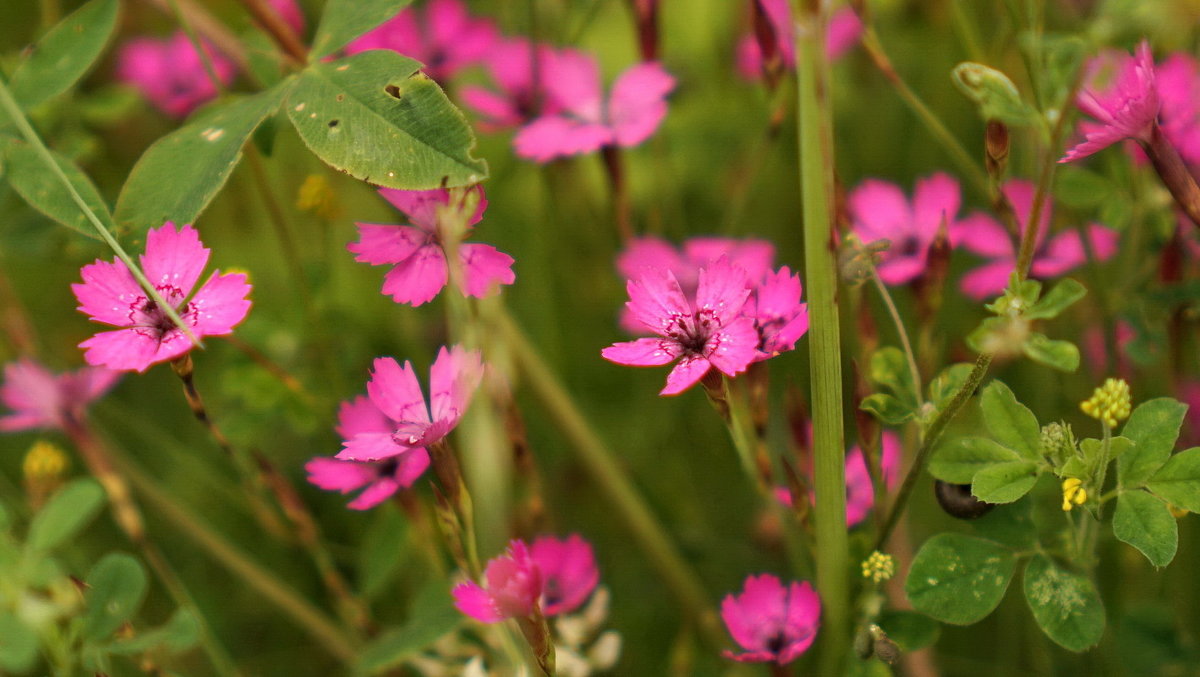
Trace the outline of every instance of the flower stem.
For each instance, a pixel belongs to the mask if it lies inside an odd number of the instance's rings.
[[[1163,183],[1167,187],[1176,203],[1195,225],[1200,226],[1200,191],[1195,178],[1184,163],[1174,146],[1163,134],[1157,122],[1154,122],[1149,143],[1143,143],[1142,146],[1151,160],[1153,166]]]
[[[906,359],[912,380],[915,400],[919,404],[923,402],[923,389],[920,372],[917,365],[916,357],[899,313],[890,293],[879,276],[874,266],[869,266],[870,274],[872,281],[894,324]]]
[[[842,423],[843,405],[836,257],[833,214],[834,164],[830,71],[823,42],[828,19],[826,5],[812,1],[801,19],[802,25],[797,32],[798,148],[803,216],[804,244],[810,319],[809,339],[813,418],[814,487],[816,503],[814,520],[817,584],[825,617],[821,634],[820,673],[832,675],[839,674],[850,643],[849,550],[846,527],[845,454]]]
[[[183,18],[189,24],[195,27],[196,32],[215,45],[218,50],[237,64],[241,72],[249,74],[249,60],[245,49],[238,37],[194,0],[145,0],[146,3],[154,6],[164,13]]]
[[[256,23],[278,44],[286,58],[301,66],[307,61],[308,51],[297,35],[279,13],[273,10],[265,0],[240,0],[240,2],[253,17]]]
[[[623,159],[620,148],[614,145],[606,145],[600,150],[612,192],[617,230],[623,242],[630,242],[634,236],[632,221],[631,206]]]
[[[78,208],[97,231],[103,241],[110,247],[117,257],[127,268],[138,283],[164,312],[176,327],[180,329],[196,347],[204,346],[187,325],[182,320],[174,307],[163,298],[117,241],[96,213],[91,209],[61,168],[13,98],[4,80],[0,77],[0,107],[14,123],[20,133],[51,172],[60,182]]]
[[[584,466],[630,530],[633,537],[683,606],[687,616],[695,621],[706,640],[713,646],[723,646],[726,641],[715,614],[710,606],[709,597],[696,574],[673,545],[669,532],[661,525],[615,460],[614,456],[580,412],[572,398],[506,312],[502,309],[493,316],[496,330],[503,333],[513,352],[514,359],[548,413],[574,445]]]

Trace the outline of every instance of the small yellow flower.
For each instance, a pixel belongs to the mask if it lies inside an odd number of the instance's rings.
[[[1082,480],[1075,478],[1067,478],[1062,483],[1063,502],[1062,507],[1063,511],[1070,511],[1075,505],[1083,505],[1087,500],[1087,493],[1082,484]]]
[[[58,479],[66,469],[68,461],[66,454],[57,446],[50,442],[39,440],[33,444],[25,456],[23,463],[23,473],[27,482],[46,482]]]
[[[1108,378],[1102,386],[1096,388],[1091,398],[1081,403],[1081,410],[1086,414],[1103,422],[1110,428],[1115,428],[1118,422],[1129,417],[1131,410],[1131,396],[1128,383],[1121,379]]]
[[[875,550],[867,559],[862,562],[862,570],[864,578],[870,579],[875,583],[879,583],[890,579],[895,574],[895,562],[892,556]]]

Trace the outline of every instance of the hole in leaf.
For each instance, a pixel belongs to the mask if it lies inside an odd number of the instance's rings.
[[[397,99],[402,99],[402,94],[398,86],[390,84],[385,87],[385,92],[390,96]]]
[[[330,129],[335,128],[339,125],[340,121],[341,120],[335,119],[329,121],[328,126]]]

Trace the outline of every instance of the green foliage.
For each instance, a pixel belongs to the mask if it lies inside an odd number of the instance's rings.
[[[994,379],[982,392],[980,404],[988,430],[999,444],[1015,451],[1023,458],[1029,460],[1040,460],[1040,426],[1032,411],[1018,401],[1012,391],[1004,383]]]
[[[335,52],[355,38],[387,20],[409,4],[411,0],[330,0],[326,5],[312,45],[310,58],[317,61]]]
[[[118,0],[92,0],[50,29],[29,51],[29,57],[19,64],[9,83],[11,94],[19,106],[26,111],[43,102],[68,90],[87,72],[100,56],[116,27]],[[0,112],[0,120],[6,120],[7,116]]]
[[[3,156],[9,168],[8,178],[11,186],[31,206],[44,215],[92,239],[99,239],[91,222],[79,208],[65,186],[36,150],[24,142],[9,137],[0,137]],[[110,231],[116,228],[107,204],[89,177],[69,159],[51,150],[53,158],[87,205]]]
[[[1200,512],[1200,447],[1194,447],[1172,456],[1146,483],[1146,489],[1174,505],[1192,512]]]
[[[1042,334],[1035,333],[1023,344],[1022,349],[1025,356],[1038,363],[1064,372],[1073,372],[1078,369],[1080,362],[1080,355],[1078,349],[1073,343],[1063,340],[1052,340]]]
[[[1043,296],[1025,313],[1025,317],[1035,320],[1056,318],[1069,307],[1086,296],[1086,288],[1079,282],[1071,278],[1065,278]]]
[[[935,478],[956,484],[970,484],[978,471],[991,466],[1020,460],[1020,454],[988,438],[966,437],[950,441],[942,445],[929,464],[929,471]]]
[[[360,582],[359,586],[364,597],[370,599],[378,596],[395,573],[400,562],[411,542],[408,537],[409,529],[409,520],[402,514],[389,506],[380,507],[371,526],[364,537],[361,549],[358,569]]]
[[[905,583],[906,594],[916,610],[942,622],[963,625],[975,623],[991,613],[1001,601],[1015,570],[1016,559],[1012,551],[995,542],[955,533],[941,533],[929,539],[916,555]]]
[[[67,485],[57,492],[34,518],[30,526],[27,540],[29,547],[37,551],[47,551],[57,547],[70,539],[85,527],[97,514],[105,502],[105,494],[99,484],[90,479],[78,479]]]
[[[1111,181],[1099,174],[1082,168],[1070,166],[1062,166],[1056,173],[1054,193],[1056,201],[1070,207],[1082,209],[1095,207],[1101,204],[1107,195],[1115,189]]]
[[[1038,545],[1038,532],[1032,516],[1033,500],[1028,496],[1018,501],[998,507],[985,515],[971,522],[972,530],[980,537],[1000,543],[1016,551],[1028,551],[1036,549]]]
[[[487,177],[487,164],[470,156],[475,138],[462,113],[452,105],[438,85],[418,71],[420,63],[389,50],[372,50],[331,62],[314,64],[301,73],[286,103],[287,114],[304,142],[318,157],[338,170],[368,182],[387,187],[413,190],[471,185]]]
[[[952,72],[952,80],[961,92],[977,104],[983,120],[998,120],[1011,125],[1028,125],[1037,113],[1022,100],[1017,88],[1003,72],[978,63],[964,62],[957,65]]]
[[[1090,579],[1061,567],[1044,554],[1037,554],[1030,559],[1024,573],[1024,592],[1031,611],[1040,628],[1056,643],[1071,651],[1082,651],[1097,644],[1103,635],[1105,620],[1103,605]]]
[[[939,624],[927,616],[912,611],[902,610],[890,610],[884,612],[878,620],[878,624],[887,634],[903,651],[908,652],[916,651],[934,644],[940,635],[940,628]]]
[[[980,470],[975,475],[972,482],[972,494],[985,502],[1001,504],[1014,502],[1030,491],[1037,482],[1039,468],[1038,464],[1028,461],[1015,461],[1004,463],[994,464]]]
[[[232,101],[204,112],[182,127],[158,140],[144,153],[132,170],[117,200],[116,221],[140,231],[171,221],[181,224],[194,222],[220,190],[241,158],[243,145],[263,120],[277,109],[294,81],[287,80],[267,91]]]
[[[406,624],[400,628],[384,632],[360,652],[355,672],[362,675],[378,674],[394,667],[458,626],[463,616],[453,605],[449,594],[450,584],[443,580],[433,580],[423,587],[413,602],[409,618]]]
[[[1141,486],[1148,480],[1166,463],[1172,452],[1188,407],[1170,398],[1158,398],[1144,402],[1135,408],[1122,429],[1122,435],[1135,443],[1134,451],[1119,458],[1117,462],[1118,480],[1122,487],[1131,488]]]
[[[39,643],[36,633],[15,616],[9,613],[0,612],[0,669],[18,673],[23,673],[32,669],[38,656]]]
[[[1154,566],[1163,567],[1169,564],[1175,556],[1178,544],[1178,529],[1176,521],[1166,504],[1160,499],[1142,490],[1131,490],[1120,493],[1113,521],[1113,532],[1118,539],[1133,546],[1143,553]]]
[[[1038,363],[1061,371],[1072,372],[1078,369],[1080,358],[1078,348],[1068,341],[1051,339],[1043,334],[1032,330],[1032,322],[1039,320],[1053,319],[1085,295],[1086,291],[1081,284],[1070,278],[1064,280],[1043,297],[1041,293],[1041,284],[1033,280],[1019,280],[1014,273],[1004,294],[986,307],[997,316],[985,319],[967,338],[967,343],[977,351],[1001,354],[1021,354]]]
[[[109,653],[121,655],[135,655],[158,649],[173,653],[182,652],[196,645],[200,639],[201,627],[195,615],[186,609],[178,609],[163,626],[143,631],[132,637],[119,639],[104,647]]]
[[[110,553],[100,560],[92,569],[86,579],[89,589],[87,597],[87,611],[83,618],[82,633],[85,640],[98,641],[109,638],[119,627],[133,616],[141,605],[146,591],[147,577],[142,565],[131,556],[121,553]]]

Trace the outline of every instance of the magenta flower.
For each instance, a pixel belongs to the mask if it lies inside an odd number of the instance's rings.
[[[630,299],[627,306],[642,329],[656,334],[661,338],[645,338],[614,344],[602,350],[602,356],[615,363],[633,366],[658,366],[679,360],[669,375],[661,395],[677,394],[695,384],[713,367],[730,377],[741,373],[755,357],[760,337],[752,320],[740,313],[750,293],[745,272],[723,258],[700,271],[695,303],[689,302],[674,275],[663,269],[645,268],[641,276],[626,283]]]
[[[775,273],[767,273],[763,282],[757,287],[744,308],[744,313],[753,319],[760,338],[754,362],[764,360],[793,349],[797,340],[806,333],[809,323],[806,303],[801,303],[802,287],[799,275],[793,275],[786,266]]]
[[[369,418],[365,404],[348,412],[352,419],[342,419],[343,450],[337,454],[336,459],[354,461],[374,461],[390,458],[439,443],[453,430],[465,412],[483,375],[483,366],[480,353],[456,346],[441,348],[431,368],[431,395],[428,409],[411,363],[406,361],[402,368],[392,357],[375,359],[371,379],[366,386],[370,403],[379,413],[379,418]]]
[[[774,49],[778,51],[784,66],[791,70],[796,64],[795,43],[796,39],[795,26],[789,2],[785,0],[758,0],[765,13],[771,29]],[[862,22],[852,9],[844,7],[833,13],[827,26],[826,39],[826,53],[830,61],[838,59],[857,43],[862,33]],[[754,34],[747,34],[738,42],[736,55],[737,71],[747,80],[757,80],[762,77],[764,64],[764,48]]]
[[[1016,263],[1017,245],[1004,227],[989,215],[975,213],[959,222],[951,235],[956,244],[991,261],[965,274],[960,286],[964,293],[977,300],[1002,292]],[[1080,233],[1075,229],[1064,231],[1047,240],[1046,235],[1054,207],[1048,197],[1039,218],[1037,244],[1031,268],[1032,276],[1041,279],[1055,278],[1087,262],[1087,255]],[[1022,232],[1027,228],[1036,189],[1030,181],[1014,179],[1005,183],[1003,190],[1014,210]],[[1099,261],[1107,260],[1116,252],[1118,233],[1100,224],[1090,224],[1087,229],[1092,250]]]
[[[457,218],[449,217],[450,193],[446,190],[410,191],[382,188],[378,192],[406,216],[412,225],[358,223],[359,241],[349,244],[347,249],[356,255],[355,260],[373,265],[393,265],[383,280],[382,293],[392,296],[395,302],[419,306],[431,300],[448,284],[449,272],[442,243],[446,228],[458,227]],[[479,298],[485,297],[502,285],[512,284],[516,279],[511,267],[515,260],[490,245],[460,243],[457,249],[464,280],[461,290],[464,295]],[[468,229],[480,221],[487,204],[481,187],[475,186],[479,200],[475,211],[466,224]]]
[[[874,489],[861,446],[854,446],[846,455],[845,465],[846,491],[847,496],[846,523],[847,529],[862,522],[874,506]],[[888,489],[894,489],[899,480],[901,445],[898,435],[891,431],[885,431],[882,435],[881,443],[882,449],[881,466]],[[794,506],[794,499],[789,489],[785,487],[776,487],[775,498],[790,508]],[[809,501],[815,501],[815,496],[810,494]],[[811,423],[809,433],[811,438]]]
[[[55,374],[31,359],[23,359],[5,365],[4,381],[0,388],[0,402],[12,412],[0,418],[0,431],[8,432],[45,428],[63,428],[82,419],[85,410],[90,403],[107,392],[120,377],[120,372],[98,367],[86,367],[70,372]]]
[[[521,128],[514,139],[514,147],[519,156],[545,163],[555,158],[593,152],[605,146],[633,147],[641,143],[654,133],[667,114],[666,96],[674,89],[675,81],[658,62],[645,62],[632,66],[618,77],[607,100],[602,90],[598,65],[594,57],[571,50],[562,50],[547,56],[543,72],[548,104],[554,112],[546,112]]]
[[[574,611],[587,599],[599,582],[599,573],[591,545],[578,534],[573,534],[563,540],[550,536],[542,536],[536,539],[531,547],[531,557],[540,572],[542,583],[540,603],[545,616],[553,616]]]
[[[542,577],[538,565],[530,555],[526,545],[521,540],[513,540],[506,555],[496,557],[489,561],[484,572],[486,587],[472,581],[461,583],[452,589],[455,605],[462,613],[485,623],[494,623],[509,618],[525,618],[531,616],[542,592]]]
[[[463,87],[461,95],[463,102],[483,116],[480,127],[487,131],[520,127],[542,114],[549,115],[559,112],[560,106],[548,97],[545,78],[549,62],[555,57],[554,49],[544,45],[535,46],[527,40],[519,38],[499,41],[485,57],[485,65],[500,91],[493,91],[473,84]]]
[[[1107,344],[1106,346],[1105,328],[1097,324],[1086,329],[1080,342],[1080,347],[1094,375],[1101,377],[1108,375]],[[1116,357],[1115,366],[1116,375],[1127,380],[1132,380],[1134,366],[1129,353],[1130,344],[1138,337],[1134,327],[1122,319],[1117,319],[1115,326]]]
[[[1185,53],[1174,53],[1156,67],[1155,80],[1156,90],[1161,104],[1159,115],[1159,125],[1166,138],[1177,150],[1183,159],[1190,165],[1200,165],[1200,66],[1195,58]]]
[[[362,488],[362,492],[347,506],[355,510],[365,510],[381,503],[401,488],[408,488],[423,474],[430,464],[429,455],[423,447],[404,449],[397,454],[379,461],[368,462],[339,460],[335,458],[315,457],[305,465],[309,482],[323,489],[337,491],[346,494]],[[337,431],[345,440],[351,440],[360,434],[392,434],[396,425],[367,397],[361,395],[340,404]]]
[[[1069,150],[1058,162],[1069,162],[1086,157],[1124,139],[1132,139],[1148,144],[1161,104],[1155,80],[1155,67],[1148,42],[1142,41],[1132,58],[1119,59],[1111,86],[1103,92],[1086,87],[1078,96],[1077,103],[1081,110],[1095,120],[1080,123],[1085,140]]]
[[[182,118],[202,104],[216,97],[218,92],[209,78],[199,54],[187,36],[181,31],[163,40],[146,37],[131,40],[121,48],[117,57],[117,79],[134,86],[155,106],[171,117]],[[236,65],[207,44],[205,48],[218,79],[226,86],[232,81],[236,73]]]
[[[306,23],[303,12],[295,0],[268,0],[268,4],[292,29],[298,35],[302,35],[305,29]]]
[[[1190,447],[1200,445],[1200,381],[1191,381],[1180,385],[1178,394],[1179,399],[1189,407],[1185,415],[1184,436],[1183,434],[1184,445]]]
[[[777,577],[770,574],[747,577],[741,596],[727,595],[722,602],[721,616],[732,637],[747,652],[739,654],[726,650],[724,656],[740,662],[772,662],[782,665],[788,664],[808,649],[813,642],[819,625],[820,603],[819,597],[808,582],[793,582],[785,588]]]
[[[911,206],[899,187],[891,183],[873,179],[866,180],[850,194],[847,201],[854,232],[865,244],[886,238],[892,244],[882,255],[877,270],[882,281],[889,285],[905,284],[919,277],[926,270],[929,252],[943,222],[953,233],[960,204],[960,189],[956,180],[944,173],[937,173],[917,181]]]
[[[116,331],[101,332],[78,345],[86,350],[84,357],[88,364],[119,370],[145,371],[152,364],[176,358],[191,350],[192,342],[146,294],[123,263],[115,260],[110,263],[98,260],[81,268],[82,284],[73,284],[72,289],[80,304],[78,309],[94,321],[119,327]],[[146,254],[140,257],[141,268],[158,293],[173,307],[196,337],[228,335],[245,317],[252,303],[246,297],[251,289],[244,273],[222,274],[216,270],[198,291],[187,301],[209,258],[210,250],[203,247],[196,230],[189,224],[178,230],[172,222],[147,232]]]
[[[434,80],[444,82],[461,70],[483,61],[500,36],[492,20],[471,17],[462,0],[432,0],[421,11],[411,8],[404,9],[394,17],[349,43],[345,49],[347,55],[374,49],[391,49],[424,63],[423,71]]]

